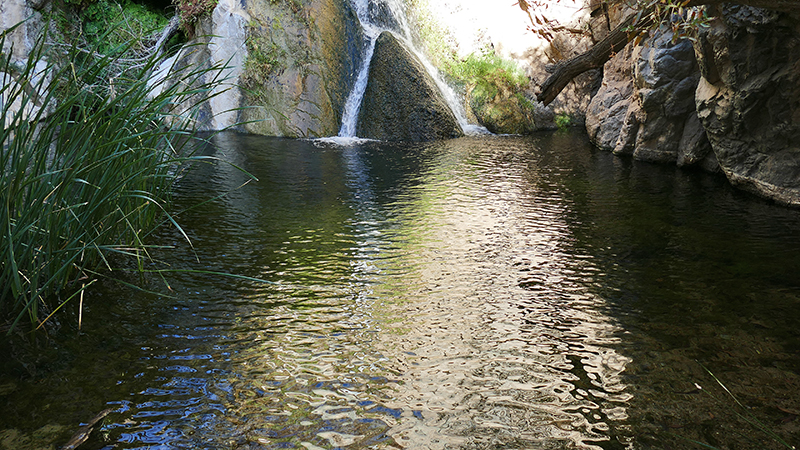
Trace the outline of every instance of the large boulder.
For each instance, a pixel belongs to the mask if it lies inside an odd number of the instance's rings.
[[[587,113],[586,127],[593,142],[601,148],[620,154],[632,155],[637,160],[685,165],[698,165],[709,171],[716,170],[717,164],[695,110],[694,95],[700,77],[690,41],[681,40],[674,43],[672,33],[668,31],[660,31],[651,39],[646,40],[642,46],[629,45],[605,65],[603,85],[590,103]]]
[[[456,118],[436,84],[419,59],[404,46],[391,32],[386,31],[381,33],[376,42],[368,77],[368,81],[359,116],[356,134],[361,137],[392,141],[426,141],[451,138],[462,136],[463,132]]]
[[[720,166],[732,184],[782,203],[800,206],[800,21],[797,16],[750,7],[725,4],[710,13],[719,18],[709,29],[701,34],[696,46],[702,77],[696,92],[696,106],[699,118],[710,140]]]
[[[633,121],[626,118],[633,102],[634,85],[632,57],[634,45],[627,45],[623,50],[612,57],[604,66],[602,85],[589,104],[586,114],[586,121],[585,125],[591,141],[603,150],[614,151],[622,133],[624,123]]]

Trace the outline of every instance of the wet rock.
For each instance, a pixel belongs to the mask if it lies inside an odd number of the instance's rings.
[[[435,83],[417,57],[412,54],[391,32],[383,32],[377,39],[370,69],[368,81],[361,108],[357,128],[357,135],[361,137],[392,141],[426,141],[458,137],[464,135],[454,115]]]
[[[720,17],[710,29],[701,34],[695,47],[703,76],[696,91],[696,106],[699,119],[705,129],[721,168],[733,185],[785,204],[800,205],[800,16],[749,7],[725,4],[711,14]]]
[[[292,2],[269,2],[262,0],[220,0],[211,16],[201,19],[195,34],[199,37],[187,46],[179,57],[178,67],[193,66],[197,67],[226,66],[215,75],[225,80],[225,84],[198,104],[198,124],[201,129],[220,130],[239,124],[244,131],[265,135],[293,137],[310,137],[334,135],[338,132],[343,106],[352,83],[352,74],[357,67],[363,42],[360,26],[348,3],[335,0],[314,0],[299,6]],[[197,98],[187,100],[187,106],[198,102]],[[171,60],[161,67],[169,67]]]

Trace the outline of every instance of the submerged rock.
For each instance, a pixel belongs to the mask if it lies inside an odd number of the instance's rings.
[[[699,119],[705,129],[721,167],[731,183],[747,190],[783,203],[800,206],[800,18],[787,14],[750,7],[725,4],[712,14],[719,17],[710,29],[701,34],[696,46],[702,77],[696,92],[696,106]]]
[[[426,141],[451,138],[462,136],[463,132],[455,116],[440,92],[436,84],[417,57],[410,52],[392,33],[384,31],[377,39],[369,73],[369,79],[364,96],[357,125],[357,135],[361,137],[392,141]]]

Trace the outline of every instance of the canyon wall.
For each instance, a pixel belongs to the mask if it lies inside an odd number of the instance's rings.
[[[199,125],[201,129],[218,130],[234,127],[255,134],[291,137],[314,137],[336,135],[340,124],[342,109],[360,58],[361,29],[348,3],[341,0],[314,0],[304,5],[290,1],[248,0],[220,0],[212,14],[200,20],[195,31],[197,37],[173,60],[165,62],[165,68],[174,63],[199,67],[220,66],[221,70],[208,74],[225,80],[201,107]]]
[[[702,27],[694,43],[687,40],[675,40],[670,32],[662,29],[638,46],[632,43],[605,64],[602,86],[589,105],[586,126],[591,140],[600,148],[646,161],[699,167],[707,171],[722,171],[733,185],[784,204],[800,206],[800,16],[795,14],[729,4],[724,4],[708,12],[715,18],[708,29]]]

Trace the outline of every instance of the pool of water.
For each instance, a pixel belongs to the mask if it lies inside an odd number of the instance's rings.
[[[201,151],[226,162],[198,165],[181,180],[175,198],[176,217],[191,243],[177,229],[164,226],[152,239],[152,259],[144,268],[166,270],[163,275],[117,275],[149,293],[104,280],[86,294],[79,331],[74,304],[63,318],[59,334],[38,347],[3,347],[0,364],[0,448],[57,448],[99,411],[113,407],[81,449],[331,449],[506,449],[597,449],[780,448],[800,442],[800,211],[777,206],[732,189],[722,176],[636,162],[592,149],[584,134],[563,132],[526,137],[481,136],[415,146],[369,142],[344,147],[322,142],[221,134]],[[259,179],[251,182],[241,168]]]

